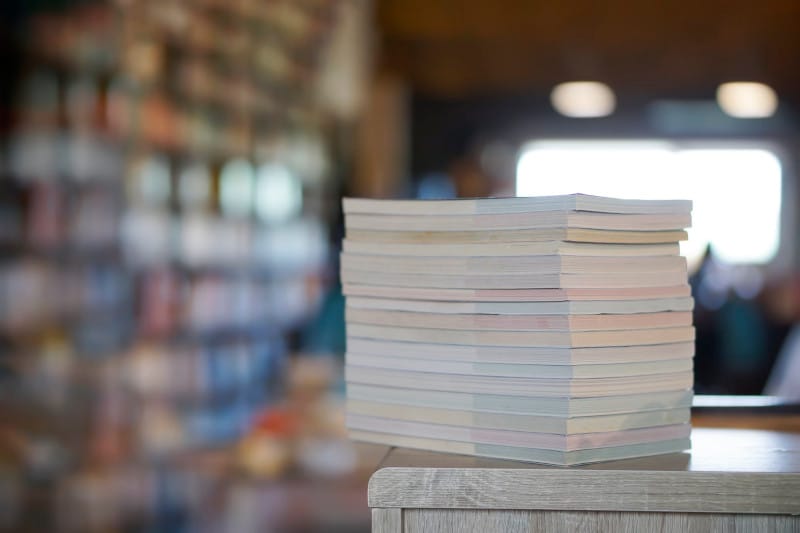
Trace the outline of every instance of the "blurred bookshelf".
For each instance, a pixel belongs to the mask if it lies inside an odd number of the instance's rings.
[[[316,477],[343,479],[360,492],[361,479],[352,447],[344,441],[339,401],[331,392],[339,378],[335,359],[297,357],[299,335],[318,311],[330,281],[330,235],[337,215],[336,122],[315,103],[314,82],[321,68],[321,56],[337,24],[338,0],[143,1],[38,2],[25,17],[25,35],[17,40],[21,59],[11,87],[10,124],[0,143],[0,376],[2,380],[0,473],[1,529],[89,531],[204,531],[197,523],[229,525],[231,506],[260,506],[258,498],[242,499],[242,484],[291,496]],[[357,496],[350,516],[339,507],[339,524],[361,526],[366,507]]]

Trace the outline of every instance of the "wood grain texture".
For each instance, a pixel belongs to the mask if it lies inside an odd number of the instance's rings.
[[[467,533],[479,533],[498,532],[521,533],[546,531],[552,533],[580,531],[584,533],[601,532],[636,533],[643,531],[672,533],[743,532],[800,532],[800,516],[770,515],[756,515],[617,512],[563,512],[539,511],[434,510],[407,509],[403,513],[404,533],[439,533],[457,531]]]
[[[372,533],[402,533],[403,529],[403,520],[402,509],[397,508],[389,509],[384,509],[376,508],[372,510]]]
[[[693,473],[558,470],[443,469],[387,468],[377,472],[370,481],[369,505],[375,507],[574,510],[608,510],[684,512],[773,513],[800,514],[800,476],[779,474]]]
[[[694,427],[719,428],[743,428],[771,430],[800,433],[800,414],[727,414],[716,413],[713,412],[709,413],[692,413],[692,423]]]
[[[707,429],[695,431],[692,454],[675,454],[577,467],[563,468],[424,452],[393,451],[383,463],[386,467],[376,472],[369,481],[369,505],[373,507],[593,511],[651,511],[709,513],[780,514],[800,514],[800,435],[775,432]]]

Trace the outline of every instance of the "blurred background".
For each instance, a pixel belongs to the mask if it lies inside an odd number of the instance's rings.
[[[694,225],[683,251],[690,263],[697,331],[696,392],[800,397],[800,260],[798,208],[800,201],[800,4],[792,0],[657,3],[614,0],[604,2],[355,0],[6,0],[0,10],[0,531],[367,531],[366,480],[379,459],[374,449],[348,443],[343,426],[343,301],[337,279],[342,196],[433,198],[585,193],[636,198],[694,199]]]

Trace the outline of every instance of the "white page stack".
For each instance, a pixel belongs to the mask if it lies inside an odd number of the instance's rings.
[[[689,448],[694,353],[693,302],[687,280],[687,267],[677,248],[691,222],[691,202],[682,200],[623,200],[575,194],[566,196],[428,201],[344,199],[346,235],[341,260],[341,274],[346,301],[347,343],[346,365],[348,429],[352,439],[403,447],[566,465],[676,452]]]

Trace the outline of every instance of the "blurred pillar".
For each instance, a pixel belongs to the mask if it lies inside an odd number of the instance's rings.
[[[409,95],[405,84],[398,78],[384,74],[376,77],[370,85],[362,116],[357,129],[354,174],[349,193],[354,196],[376,198],[388,198],[402,195],[406,187],[408,161]]]

